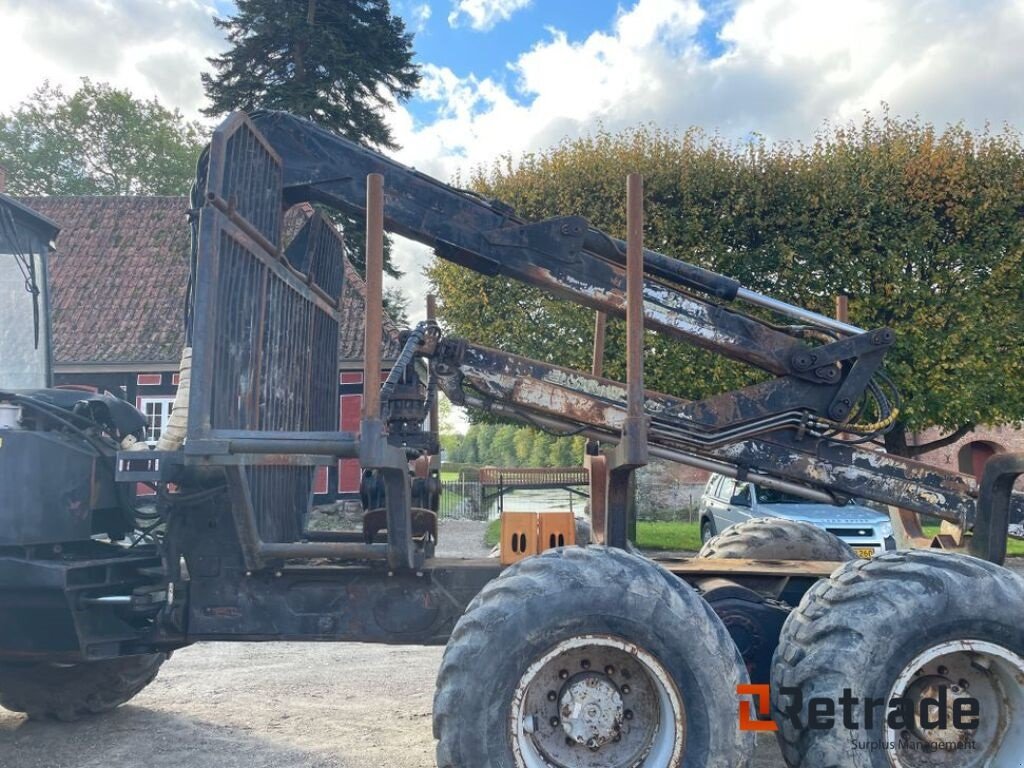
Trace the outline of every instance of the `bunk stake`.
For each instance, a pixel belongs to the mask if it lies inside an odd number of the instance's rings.
[[[411,514],[411,492],[408,476],[409,465],[404,450],[390,445],[381,412],[381,356],[383,297],[383,178],[381,174],[372,173],[367,176],[366,235],[366,311],[364,327],[364,390],[359,453],[361,468],[376,470],[384,486],[387,517],[387,559],[392,570],[410,570],[418,566],[423,555],[414,548]]]
[[[598,310],[595,314],[595,321],[593,345],[592,375],[599,377],[603,376],[607,318],[607,314]]]
[[[383,175],[374,173],[367,176],[365,277],[366,293],[364,331],[364,390],[362,416],[363,420],[380,418],[381,341],[382,336],[383,291]]]
[[[628,540],[635,539],[635,494],[634,471],[648,462],[647,419],[644,412],[643,357],[644,329],[643,262],[643,176],[634,173],[627,176],[627,255],[626,276],[627,386],[627,414],[623,424],[620,442],[612,454],[609,466],[605,542],[608,546],[625,547]]]

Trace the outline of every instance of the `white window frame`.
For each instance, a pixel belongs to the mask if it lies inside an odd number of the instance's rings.
[[[166,427],[173,408],[174,398],[173,394],[164,396],[139,396],[137,406],[146,419],[146,443],[152,446],[156,445],[160,435]],[[149,406],[154,406],[151,412]]]

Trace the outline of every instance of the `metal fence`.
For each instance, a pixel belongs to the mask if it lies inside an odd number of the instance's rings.
[[[484,504],[481,484],[477,481],[459,480],[442,481],[442,489],[440,501],[439,515],[441,519],[460,519],[485,521],[489,519],[488,509],[492,504]]]

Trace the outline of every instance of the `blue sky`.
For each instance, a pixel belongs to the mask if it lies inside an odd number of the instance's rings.
[[[579,43],[596,30],[610,30],[619,12],[630,5],[619,0],[536,0],[489,30],[479,31],[462,22],[452,25],[447,14],[431,12],[430,17],[422,21],[415,12],[426,4],[412,0],[400,0],[393,5],[395,12],[407,18],[409,27],[416,30],[415,45],[417,61],[447,67],[460,76],[474,75],[493,79],[524,100],[529,100],[529,95],[518,92],[515,75],[509,68],[509,63],[539,42],[550,39],[552,30],[562,31],[570,42]],[[708,15],[695,37],[712,58],[719,55],[727,49],[717,35],[727,15],[730,3],[717,0],[703,4]],[[422,98],[414,98],[407,107],[418,121],[428,121],[436,115],[437,105]]]
[[[602,127],[613,131],[644,123],[677,132],[693,125],[741,142],[755,132],[772,140],[808,140],[825,123],[855,121],[887,104],[893,115],[919,116],[940,126],[961,121],[972,128],[1024,127],[1024,0],[392,0],[392,9],[417,33],[414,45],[423,76],[420,92],[406,104],[394,104],[387,117],[399,145],[398,159],[445,180],[506,155],[521,156]],[[211,20],[232,11],[228,0],[0,0],[5,45],[0,51],[0,111],[12,108],[45,79],[72,89],[82,75],[113,83],[196,116],[205,102],[199,80],[207,57],[224,49],[225,41]],[[401,286],[419,303],[425,286],[419,269],[429,256],[412,244],[400,244],[395,253],[408,274]]]

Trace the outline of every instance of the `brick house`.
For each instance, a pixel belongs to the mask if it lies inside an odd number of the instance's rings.
[[[48,262],[51,294],[54,386],[105,391],[132,402],[147,416],[147,439],[154,444],[171,412],[178,381],[178,367],[184,340],[183,311],[189,271],[190,231],[186,217],[189,205],[186,197],[94,197],[22,197],[19,202],[57,223],[61,230]],[[363,318],[365,314],[365,283],[348,264],[343,287],[339,349],[340,430],[358,431],[362,397]],[[357,460],[349,459],[318,472],[315,490],[317,504],[358,496],[360,472]],[[385,318],[381,357],[387,370],[399,352],[396,325]],[[290,208],[285,217],[285,245],[314,212],[308,204]]]
[[[985,462],[993,455],[1005,452],[1013,452],[1024,453],[1024,431],[1019,427],[993,427],[981,426],[951,444],[923,454],[920,460],[938,467],[971,475],[979,478]],[[928,443],[943,436],[936,430],[930,430],[917,436],[916,444]],[[1024,488],[1024,477],[1017,486]]]

